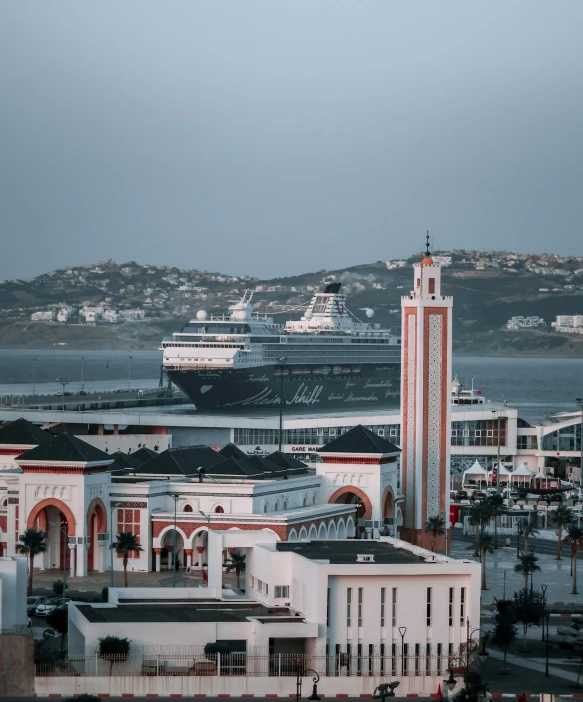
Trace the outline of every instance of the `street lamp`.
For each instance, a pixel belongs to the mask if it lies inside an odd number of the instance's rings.
[[[60,524],[59,525],[52,522],[48,522],[53,526],[56,526],[62,531],[63,535],[63,603],[63,607],[65,606],[65,602],[66,590],[67,586],[66,583],[67,561],[67,541],[68,523]]]
[[[57,382],[62,385],[63,389],[62,394],[63,401],[62,399],[62,410],[65,411],[65,390],[66,386],[70,383],[70,379],[68,378],[57,378]]]
[[[114,580],[113,557],[113,549],[114,551],[113,542],[113,513],[115,509],[119,506],[118,503],[110,503],[110,587],[113,588],[114,586]]]
[[[284,387],[283,383],[284,373],[284,365],[288,357],[278,357],[278,361],[280,368],[280,405],[279,428],[279,451],[283,450],[282,449],[283,427],[283,419],[284,397]]]
[[[546,622],[546,647],[545,656],[546,660],[545,671],[545,677],[549,678],[549,626],[550,612],[546,612],[546,597],[547,585],[542,583],[541,588],[543,595],[543,640],[545,640],[545,620]]]
[[[576,398],[576,402],[580,404],[581,415],[580,438],[580,456],[579,479],[579,487],[581,488],[582,484],[583,474],[583,398]]]
[[[402,657],[401,676],[404,677],[405,673],[405,660],[404,643],[404,639],[407,629],[406,627],[399,627],[398,630],[401,637],[401,651]]]
[[[318,701],[322,699],[317,693],[317,683],[319,682],[320,678],[319,674],[314,670],[309,668],[302,668],[300,659],[298,658],[296,662],[296,702],[300,701],[301,697],[302,677],[306,676],[307,673],[313,673],[313,688],[312,693],[308,698],[309,700]]]
[[[204,513],[201,509],[199,512],[207,521],[207,558],[208,556],[209,536],[211,528],[210,524],[211,518],[210,513],[208,514]],[[204,572],[202,554],[201,555],[201,568],[203,571],[203,585],[204,583]],[[207,577],[208,575],[208,565],[207,567]],[[207,583],[208,585],[208,580]]]
[[[84,389],[84,365],[85,357],[81,357],[81,390],[83,393]]]
[[[36,362],[38,361],[38,357],[33,358],[32,379],[32,395],[35,396],[36,394]]]
[[[177,501],[179,497],[179,493],[169,493],[170,497],[174,498],[174,518],[173,541],[173,588],[177,587],[176,586],[176,547],[177,525]]]
[[[128,360],[128,391],[131,391],[131,362],[133,357],[129,355]]]

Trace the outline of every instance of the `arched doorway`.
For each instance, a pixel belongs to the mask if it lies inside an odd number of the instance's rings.
[[[103,557],[103,553],[98,554],[98,534],[107,532],[107,516],[104,504],[100,498],[94,498],[90,504],[87,513],[87,534],[89,537],[89,547],[87,552],[88,562],[88,571],[95,570],[104,571],[104,565],[99,559]]]
[[[27,521],[27,528],[34,528],[47,532],[47,551],[43,554],[39,554],[35,559],[34,565],[43,569],[55,569],[71,571],[72,566],[71,559],[72,550],[68,545],[69,538],[75,536],[76,530],[76,524],[74,516],[70,508],[63,501],[53,498],[47,498],[36,504],[29,514]]]
[[[184,550],[184,540],[180,531],[176,529],[176,540],[174,544],[174,529],[172,528],[165,532],[161,542],[162,548],[161,568],[173,569],[175,558],[177,562],[176,569],[178,570],[180,566],[186,566],[186,560]]]
[[[357,526],[356,538],[365,538],[365,520],[372,520],[372,503],[366,494],[358,487],[351,485],[347,485],[335,491],[329,499],[329,503],[340,504],[355,505],[359,506],[356,512],[355,518]],[[352,536],[350,531],[347,527],[348,538]]]

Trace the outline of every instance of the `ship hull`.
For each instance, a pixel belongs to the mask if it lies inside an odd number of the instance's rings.
[[[260,409],[279,411],[282,385],[285,410],[334,410],[398,408],[400,400],[400,363],[378,363],[359,366],[344,366],[336,371],[331,369],[327,372],[306,369],[296,374],[287,370],[282,374],[278,366],[266,366],[248,369],[184,370],[166,369],[167,375],[191,400],[199,411],[245,414]]]

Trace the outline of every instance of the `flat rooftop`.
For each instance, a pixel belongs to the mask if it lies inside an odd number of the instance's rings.
[[[301,622],[304,618],[296,615],[287,607],[270,608],[258,603],[246,602],[238,603],[231,601],[190,603],[184,602],[178,603],[174,602],[165,604],[156,599],[146,603],[132,604],[125,604],[109,607],[86,605],[77,605],[78,611],[91,623],[175,623],[220,622],[245,622],[250,616],[266,623],[274,619],[278,622]]]
[[[276,547],[278,552],[293,552],[312,560],[327,560],[333,564],[356,564],[358,555],[373,556],[374,560],[373,564],[417,564],[426,562],[424,557],[410,551],[396,547],[389,543],[370,540],[348,540],[344,541],[283,542],[277,542]],[[361,567],[366,566],[367,563],[357,563]]]

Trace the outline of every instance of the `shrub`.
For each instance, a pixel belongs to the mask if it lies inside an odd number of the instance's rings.
[[[232,650],[228,643],[218,642],[208,642],[204,648],[204,652],[205,656],[209,657],[215,657],[217,654],[226,655],[230,654]]]
[[[109,601],[108,597],[108,593],[109,589],[107,586],[102,588],[102,599],[104,602],[108,602]]]
[[[109,661],[110,665],[110,677],[112,674],[113,666],[115,662],[124,662],[129,656],[131,640],[115,636],[108,636],[99,638],[98,655],[102,658]]]

